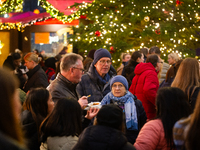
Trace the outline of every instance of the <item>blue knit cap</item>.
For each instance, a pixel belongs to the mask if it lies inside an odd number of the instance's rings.
[[[110,89],[112,89],[112,85],[116,82],[121,82],[125,87],[127,91],[128,89],[128,83],[126,78],[121,75],[116,75],[118,76],[113,77],[110,82]]]
[[[111,55],[109,51],[107,49],[99,48],[101,49],[96,50],[94,54],[93,66],[94,65],[95,65],[99,59],[104,58],[102,57],[107,57],[111,59]]]

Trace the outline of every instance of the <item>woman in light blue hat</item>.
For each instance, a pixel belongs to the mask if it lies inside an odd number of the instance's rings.
[[[118,106],[122,108],[125,115],[125,121],[126,129],[125,133],[127,138],[130,143],[134,144],[135,140],[136,139],[139,132],[142,127],[146,122],[147,117],[143,107],[141,101],[137,99],[138,98],[128,91],[128,83],[125,77],[121,76],[122,75],[118,75],[114,77],[113,77],[110,82],[110,86],[111,92],[110,92],[105,96],[101,102],[101,105],[112,104],[118,105]]]

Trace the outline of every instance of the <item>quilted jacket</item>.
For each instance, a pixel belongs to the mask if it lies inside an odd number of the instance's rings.
[[[155,70],[154,66],[150,63],[141,63],[137,65],[134,72],[135,73],[135,77],[133,78],[131,86],[129,89],[129,90],[132,94],[136,95],[139,100],[141,101],[145,111],[148,119],[151,119],[155,117],[156,116],[155,101],[157,91],[159,87],[159,83],[156,70]]]

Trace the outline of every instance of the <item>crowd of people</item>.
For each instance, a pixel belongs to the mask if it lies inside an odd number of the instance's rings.
[[[91,50],[86,59],[78,54],[66,52],[66,46],[58,55],[43,60],[42,56],[36,51],[27,53],[24,57],[20,50],[8,56],[0,70],[0,86],[2,87],[0,91],[1,102],[0,133],[0,149],[11,150],[9,149],[24,150],[87,150],[91,149],[104,150],[148,150],[180,150],[184,149],[191,150],[200,148],[198,140],[200,130],[198,128],[200,117],[200,97],[199,62],[194,58],[180,59],[177,53],[172,53],[168,55],[168,63],[164,62],[160,57],[161,53],[159,47],[154,46],[149,49],[144,48],[131,54],[127,53],[122,53],[121,57],[122,63],[120,67],[116,69],[112,66],[112,57],[109,51],[103,48]],[[97,103],[97,107],[90,107],[93,103]]]

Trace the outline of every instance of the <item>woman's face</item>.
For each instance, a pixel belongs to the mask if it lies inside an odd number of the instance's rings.
[[[49,98],[47,102],[48,108],[48,114],[51,113],[54,107],[54,101],[53,103],[51,94],[49,94]]]
[[[124,85],[120,82],[115,82],[112,86],[112,91],[111,91],[114,96],[117,97],[121,97],[125,95],[126,93],[126,89]]]
[[[137,59],[138,64],[139,63],[144,62],[144,56],[142,52],[141,54],[142,56]]]
[[[169,65],[174,65],[172,64],[176,63],[174,59],[170,57],[168,57],[168,61]]]

